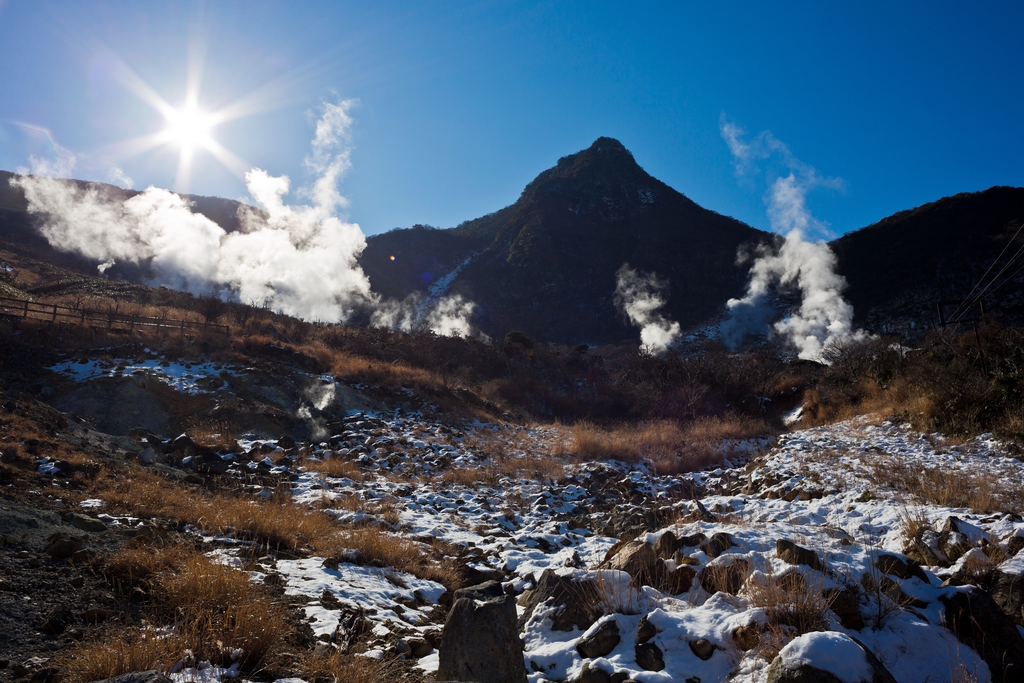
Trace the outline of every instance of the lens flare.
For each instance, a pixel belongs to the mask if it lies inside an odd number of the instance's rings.
[[[194,103],[189,103],[181,108],[168,112],[168,126],[166,130],[169,140],[183,147],[194,147],[198,145],[207,146],[213,128],[215,124],[213,118],[198,109]]]

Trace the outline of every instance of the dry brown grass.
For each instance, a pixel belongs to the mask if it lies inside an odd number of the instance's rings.
[[[90,681],[138,670],[152,669],[167,670],[189,652],[197,660],[226,665],[237,659],[245,671],[256,671],[280,650],[290,631],[284,608],[273,602],[267,589],[251,581],[247,573],[213,561],[193,550],[178,546],[163,549],[125,550],[103,561],[103,570],[129,576],[134,589],[141,588],[148,598],[145,621],[155,625],[175,625],[170,635],[160,636],[148,629],[130,629],[113,641],[94,641],[82,643],[60,657],[60,664],[67,667],[71,681]]]
[[[264,501],[222,492],[216,494],[193,490],[182,496],[182,490],[158,475],[141,468],[127,468],[125,478],[107,479],[93,487],[91,494],[106,501],[112,510],[148,517],[168,518],[194,525],[210,532],[224,533],[265,546],[292,551],[307,547],[315,547],[319,540],[336,532],[337,526],[329,516],[319,511],[305,509],[294,505],[283,495]]]
[[[204,447],[227,450],[237,446],[238,427],[228,421],[208,418],[191,419],[187,424],[185,432],[191,437],[196,444]]]
[[[890,487],[899,493],[925,503],[956,508],[967,508],[980,513],[1003,512],[1017,512],[1024,504],[1024,483],[1009,477],[995,477],[991,473],[973,474],[959,470],[922,467],[891,459],[881,459],[872,464],[873,479],[877,484]]]
[[[163,547],[145,545],[141,546],[126,546],[111,554],[102,556],[95,562],[101,572],[122,593],[129,594],[132,589],[143,586],[159,573],[170,570],[181,563],[188,551],[183,546]]]
[[[313,683],[389,683],[401,679],[402,670],[397,661],[381,661],[352,654],[343,653],[335,648],[326,655],[307,652],[300,662],[300,668],[303,678]]]
[[[604,429],[587,422],[578,423],[569,429],[569,438],[556,451],[576,461],[616,459],[632,463],[649,460],[660,474],[672,474],[693,471],[721,464],[728,455],[728,442],[763,435],[768,431],[764,423],[749,417],[732,415],[723,417],[703,417],[682,425],[673,421],[652,421],[611,429]]]
[[[432,558],[418,543],[402,536],[385,531],[377,527],[366,526],[347,530],[330,539],[330,547],[319,548],[329,557],[342,558],[354,551],[356,563],[380,567],[392,567],[400,571],[440,583],[450,589],[461,587],[462,580],[454,563]]]
[[[186,494],[159,476],[141,468],[127,468],[128,476],[119,479],[106,478],[92,487],[87,495],[107,501],[110,510],[148,517],[166,518],[194,525],[209,532],[221,533],[253,542],[258,547],[326,555],[340,554],[343,549],[355,550],[358,562],[392,567],[424,578],[438,581],[449,587],[458,583],[455,572],[443,562],[434,561],[414,542],[372,527],[345,529],[324,512],[294,505],[286,496],[278,496],[264,502],[224,492],[212,493],[193,490]],[[390,520],[398,522],[394,511]],[[389,511],[381,510],[387,520]]]
[[[503,460],[489,462],[481,467],[463,468],[449,468],[434,478],[449,486],[473,487],[482,484],[489,486],[497,486],[502,478],[507,477],[514,480],[522,480],[556,482],[562,481],[566,475],[565,471],[566,461],[556,456],[540,455],[510,457]]]
[[[331,457],[320,459],[314,458],[304,459],[301,463],[304,467],[325,477],[336,478],[347,478],[355,480],[363,480],[364,474],[354,462],[337,457]]]
[[[341,350],[324,345],[314,345],[308,350],[328,368],[332,375],[339,376],[350,382],[391,387],[396,389],[401,387],[420,388],[429,387],[439,391],[443,384],[439,376],[423,368],[417,368],[401,362],[389,363],[352,355]]]
[[[167,671],[180,659],[187,648],[187,639],[174,635],[159,638],[155,633],[133,630],[111,640],[77,642],[71,649],[61,652],[56,659],[67,671],[67,683],[83,683],[104,679],[125,673],[150,670]]]
[[[783,646],[793,638],[806,633],[829,630],[829,602],[823,595],[824,582],[821,573],[809,572],[796,580],[786,581],[783,577],[756,573],[747,580],[744,589],[752,606],[764,609],[768,619],[766,632],[761,638],[758,654],[769,661],[773,660]],[[790,573],[787,577],[798,575]]]

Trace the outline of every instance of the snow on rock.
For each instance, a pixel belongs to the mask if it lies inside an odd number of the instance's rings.
[[[649,683],[697,678],[703,683],[765,683],[773,651],[757,645],[773,618],[772,605],[757,588],[785,586],[787,593],[821,598],[820,633],[802,635],[788,626],[778,631],[788,661],[808,660],[821,669],[842,661],[840,680],[861,680],[866,660],[851,636],[863,643],[901,683],[952,681],[955,670],[968,671],[981,683],[992,680],[985,661],[944,626],[944,601],[966,590],[958,578],[979,567],[1024,575],[1024,521],[1016,514],[952,507],[909,495],[900,477],[925,470],[1008,483],[1024,481],[1024,465],[989,436],[957,444],[895,424],[861,419],[787,433],[774,441],[728,445],[728,462],[715,470],[659,477],[646,466],[615,462],[564,464],[556,477],[535,479],[508,466],[517,459],[551,458],[562,435],[554,428],[468,423],[459,428],[433,424],[417,414],[387,415],[364,412],[350,414],[336,434],[300,448],[301,456],[281,457],[273,467],[289,474],[293,503],[327,510],[341,525],[370,525],[444,551],[478,580],[495,579],[517,593],[534,587],[546,569],[596,587],[592,600],[605,612],[586,632],[553,630],[554,605],[539,604],[521,628],[530,683],[576,679],[587,666]],[[306,615],[317,637],[331,636],[339,622],[339,612],[322,604],[325,592],[344,607],[361,610],[373,627],[368,652],[390,657],[392,639],[437,635],[445,614],[441,585],[387,568],[362,567],[345,561],[328,567],[320,557],[276,561],[287,594],[303,598]],[[682,594],[667,593],[671,585],[629,576],[603,562],[619,540],[636,540],[658,549],[659,571],[693,573]],[[613,621],[622,637],[608,653],[586,660],[577,649],[580,640]],[[917,565],[909,527],[916,526],[933,562]],[[437,669],[437,650],[418,658],[420,670]],[[500,461],[489,454],[488,439],[502,443]],[[351,467],[327,468],[332,460],[346,461]],[[959,554],[955,562],[943,554],[954,546]],[[638,640],[642,619],[647,639]]]
[[[276,570],[285,578],[285,594],[303,596],[320,601],[325,591],[335,597],[342,605],[363,611],[381,635],[391,632],[396,626],[404,630],[414,631],[432,622],[431,608],[446,590],[440,584],[394,570],[340,563],[335,567],[325,565],[324,558],[313,557],[299,560],[278,560]],[[325,608],[320,602],[311,602],[304,607],[310,625],[317,636],[333,634],[339,623],[338,610]]]
[[[782,668],[794,670],[806,665],[830,673],[845,683],[861,683],[870,682],[873,677],[873,670],[862,647],[845,634],[833,631],[829,632],[813,632],[798,637],[785,646],[778,654]]]
[[[212,363],[184,363],[156,357],[132,360],[126,359],[101,360],[97,359],[67,360],[48,367],[47,369],[67,376],[79,383],[104,378],[110,378],[137,375],[151,376],[182,393],[195,395],[208,393],[225,388],[227,384],[222,377],[223,373],[233,375],[238,374],[241,370]]]

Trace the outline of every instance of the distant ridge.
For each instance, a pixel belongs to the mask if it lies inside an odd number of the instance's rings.
[[[736,265],[737,249],[769,240],[771,235],[704,208],[645,172],[619,141],[601,136],[586,150],[561,158],[555,166],[536,176],[513,205],[449,230],[426,229],[422,226],[371,236],[360,261],[376,291],[399,298],[415,291],[427,293],[432,282],[459,267],[446,291],[462,295],[478,304],[478,324],[493,337],[515,329],[539,340],[572,343],[605,343],[636,337],[636,333],[614,307],[615,273],[624,262],[641,270],[653,272],[670,282],[666,314],[686,326],[697,325],[719,312],[728,298],[742,294],[747,270]]]
[[[416,226],[371,236],[360,260],[374,290],[385,297],[401,299],[415,292],[431,297],[457,293],[478,304],[474,322],[494,338],[516,329],[540,341],[598,344],[638,339],[638,331],[627,323],[614,305],[615,273],[623,263],[658,275],[669,284],[665,314],[688,329],[714,322],[729,298],[743,294],[749,265],[736,265],[737,251],[775,240],[775,236],[698,206],[682,194],[647,174],[619,141],[602,136],[586,149],[563,158],[528,184],[515,204],[449,229]],[[830,242],[849,287],[844,294],[854,307],[856,324],[872,331],[918,337],[934,325],[936,301],[964,298],[1024,221],[1024,188],[994,187],[984,191],[950,196],[891,216]],[[7,183],[12,174],[0,170],[0,246],[93,277],[98,262],[52,248],[34,227],[41,218],[27,213],[24,197]],[[1006,325],[1024,323],[1024,251],[988,303]],[[230,231],[238,229],[238,201],[189,195],[194,209]],[[106,272],[111,293],[121,292],[128,283],[144,284],[147,274],[138,266],[121,262]],[[72,181],[127,198],[139,193],[110,185]],[[1024,245],[1024,230],[1007,252],[1007,258]]]
[[[830,244],[839,259],[839,269],[850,284],[845,295],[854,307],[856,320],[874,330],[900,332],[913,336],[933,324],[938,300],[957,300],[965,298],[1024,222],[1024,188],[998,186],[979,192],[958,194],[897,213],[869,226],[847,234]],[[1001,312],[1005,324],[1024,324],[1024,270],[986,299],[989,308]],[[1022,230],[991,276],[1024,244]],[[1004,273],[1004,279],[1013,274],[1024,261],[1023,253],[1018,261]]]

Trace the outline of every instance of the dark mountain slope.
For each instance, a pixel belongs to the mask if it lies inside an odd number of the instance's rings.
[[[734,264],[740,245],[757,243],[770,237],[738,221],[702,208],[644,171],[618,140],[599,138],[589,149],[563,158],[528,185],[515,205],[450,230],[402,230],[371,237],[361,261],[375,290],[395,295],[427,290],[429,282],[468,259],[447,290],[477,302],[480,327],[494,336],[518,329],[539,340],[569,342],[609,342],[637,335],[614,307],[615,273],[623,263],[657,274],[670,283],[669,300],[664,312],[685,326],[700,324],[719,310],[728,298],[742,294],[747,270]]]
[[[930,324],[938,300],[962,299],[968,294],[1024,222],[1024,188],[994,187],[983,192],[958,194],[906,211],[899,212],[872,225],[848,234],[830,243],[839,260],[839,269],[850,285],[845,295],[853,305],[858,322],[876,330],[905,329],[912,320],[917,328]],[[987,299],[986,304],[1005,313],[1008,322],[1024,323],[1023,272]],[[1024,243],[1023,230],[993,271],[993,276]],[[1022,257],[1004,273],[1004,278],[1015,272],[1024,261]]]

